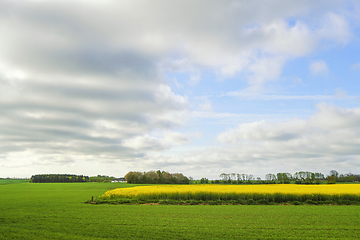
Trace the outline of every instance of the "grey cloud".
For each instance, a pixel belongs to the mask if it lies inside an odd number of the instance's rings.
[[[63,67],[70,71],[80,71],[85,69],[90,72],[106,72],[110,73],[118,70],[118,65],[131,68],[141,72],[152,66],[152,61],[171,52],[191,57],[194,64],[220,68],[232,68],[231,72],[241,71],[238,55],[247,58],[253,49],[258,50],[260,46],[271,44],[268,37],[261,37],[262,42],[254,45],[254,40],[247,41],[252,38],[243,33],[243,28],[254,23],[262,25],[276,21],[280,18],[303,16],[311,9],[315,9],[323,14],[341,3],[337,1],[319,1],[315,4],[311,1],[304,1],[288,4],[281,1],[245,3],[244,1],[234,1],[226,5],[221,1],[151,1],[131,1],[127,2],[114,2],[95,5],[90,4],[84,5],[74,2],[31,3],[25,2],[16,5],[9,2],[2,3],[4,8],[10,8],[11,18],[5,14],[4,18],[9,25],[22,30],[8,33],[9,43],[4,52],[9,52],[8,57],[18,64],[30,65],[34,64],[43,70]],[[24,35],[32,33],[30,37]],[[256,58],[252,53],[250,57]],[[276,28],[273,34],[277,34]]]
[[[134,52],[128,51],[116,52],[116,49],[100,49],[103,47],[95,45],[88,49],[84,49],[67,52],[62,51],[58,53],[44,56],[44,59],[40,59],[38,65],[42,67],[47,64],[49,55],[55,61],[49,65],[50,70],[62,70],[71,71],[75,73],[82,74],[85,72],[89,75],[99,74],[98,75],[118,76],[121,72],[125,71],[136,72],[138,76],[141,74],[147,76],[153,72],[156,67],[155,63],[156,59]],[[135,81],[140,78],[134,78]]]
[[[1,132],[0,137],[6,147],[1,150],[15,160],[17,156],[10,153],[24,152],[30,149],[35,151],[34,156],[34,162],[39,162],[43,154],[51,158],[50,152],[60,154],[99,156],[98,161],[138,158],[144,157],[144,153],[121,147],[121,140],[158,129],[169,129],[182,124],[187,106],[186,98],[172,93],[170,88],[160,82],[154,74],[147,74],[147,79],[138,81],[133,78],[127,78],[128,74],[123,75],[117,80],[104,75],[103,77],[93,76],[88,82],[78,78],[64,75],[52,80],[51,74],[45,74],[38,79],[34,76],[21,81],[15,86],[16,92],[8,97],[0,97],[0,107],[2,114],[0,118]],[[139,76],[136,70],[130,69],[130,74],[142,80],[145,76]],[[13,86],[5,85],[3,89],[9,88]],[[59,155],[59,161],[63,161]]]

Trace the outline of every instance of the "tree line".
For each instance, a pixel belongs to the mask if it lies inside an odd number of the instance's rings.
[[[270,173],[265,175],[265,181],[258,177],[257,176],[256,180],[252,174],[225,173],[220,173],[220,180],[214,180],[210,181],[206,178],[201,178],[199,183],[207,184],[205,183],[224,184],[277,184],[287,184],[291,183],[300,184],[320,184],[322,180],[326,180],[328,184],[333,184],[337,182],[360,182],[360,175],[350,174],[352,173],[344,174],[340,174],[335,170],[331,170],[329,175],[325,177],[325,175],[318,172],[300,171],[293,174],[287,173],[282,172],[275,174]]]
[[[339,182],[360,182],[360,174],[354,174],[350,173],[344,174],[339,174],[336,170],[332,170],[331,169],[330,174],[326,179],[332,183]]]
[[[138,172],[128,172],[125,176],[127,183],[140,184],[189,184],[190,182],[189,178],[185,176],[181,173],[171,173],[163,171],[157,170],[159,171]]]
[[[115,179],[116,179],[116,178],[112,176],[102,175],[98,175],[96,176],[92,176],[89,178],[89,182],[110,182]]]
[[[29,182],[34,183],[58,183],[79,182],[110,182],[116,178],[112,176],[103,175],[91,176],[92,177],[82,175],[66,174],[37,174],[39,175],[34,175],[30,178]]]
[[[79,182],[89,182],[89,178],[90,177],[81,175],[65,174],[40,174],[36,175],[32,175],[29,181],[29,182],[34,183],[60,183]]]

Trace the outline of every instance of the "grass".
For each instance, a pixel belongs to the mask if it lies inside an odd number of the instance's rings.
[[[16,179],[0,178],[0,185],[11,184],[22,183],[26,183],[30,180],[19,179]]]
[[[118,239],[223,239],[236,238],[271,239],[360,239],[360,206],[289,206],[273,205],[269,206],[261,205],[218,205],[214,206],[206,205],[189,206],[169,205],[105,205],[83,204],[93,196],[99,196],[108,190],[117,187],[128,187],[133,185],[117,183],[57,183],[41,184],[20,183],[0,185],[0,239]]]

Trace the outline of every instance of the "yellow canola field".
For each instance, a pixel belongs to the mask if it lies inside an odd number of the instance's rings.
[[[140,195],[172,194],[176,193],[183,194],[190,193],[194,194],[198,193],[229,194],[244,194],[248,193],[271,194],[279,193],[286,194],[304,195],[305,194],[315,194],[336,195],[351,194],[360,195],[360,184],[345,184],[323,185],[305,185],[285,184],[263,185],[209,185],[211,184],[204,185],[198,184],[200,185],[163,185],[141,186],[126,188],[119,188],[105,192],[102,197],[124,197],[131,198]]]

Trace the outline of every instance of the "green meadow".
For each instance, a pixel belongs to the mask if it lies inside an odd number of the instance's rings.
[[[118,183],[28,183],[21,180],[4,182],[0,179],[0,239],[7,239],[142,239],[237,239],[241,238],[258,239],[360,239],[360,206],[352,206],[270,205],[129,205],[85,204],[92,196],[98,197],[108,190],[118,187],[129,187],[134,185]]]

